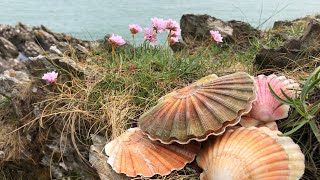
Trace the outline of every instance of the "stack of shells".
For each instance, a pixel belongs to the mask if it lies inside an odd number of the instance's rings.
[[[243,72],[239,72],[221,77],[209,75],[182,89],[171,92],[160,99],[158,104],[142,115],[139,120],[139,127],[129,129],[123,134],[106,145],[105,152],[108,157],[108,162],[116,172],[125,174],[130,177],[138,176],[151,177],[157,174],[162,175],[168,175],[174,170],[179,170],[192,161],[197,157],[196,161],[203,170],[199,178],[204,180],[209,179],[215,180],[224,179],[236,180],[245,179],[299,179],[303,175],[305,167],[303,154],[298,145],[293,142],[291,138],[280,135],[275,120],[288,117],[289,106],[281,103],[269,92],[268,83],[278,95],[282,97],[281,89],[288,95],[292,97],[296,94],[292,89],[300,87],[297,83],[282,76],[271,75],[267,76],[261,75],[255,78]]]

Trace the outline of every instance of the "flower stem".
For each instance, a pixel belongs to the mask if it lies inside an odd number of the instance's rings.
[[[134,60],[135,58],[135,47],[134,38],[134,34],[132,34],[132,42],[133,48]]]
[[[115,58],[115,48],[113,44],[112,46],[112,55],[113,61]]]

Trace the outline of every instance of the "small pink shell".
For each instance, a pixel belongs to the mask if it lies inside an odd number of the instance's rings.
[[[253,104],[252,108],[250,112],[247,116],[251,117],[264,122],[268,122],[285,118],[287,117],[290,106],[283,104],[273,96],[268,87],[268,82],[270,84],[276,94],[282,98],[286,99],[281,92],[281,88],[288,96],[292,97],[295,95],[295,91],[290,89],[295,88],[295,89],[300,86],[291,79],[287,79],[283,76],[277,76],[273,74],[268,76],[262,75],[255,77],[255,79],[257,86],[257,100]]]
[[[147,136],[143,134],[140,128],[130,128],[123,134],[112,141],[105,145],[105,152],[109,157],[107,163],[118,173],[123,173],[130,177],[134,177],[140,175],[146,177],[151,177],[157,174],[162,175],[167,175],[174,170],[179,170],[183,168],[186,164],[193,161],[196,155],[200,149],[200,144],[197,142],[192,142],[186,145],[182,145],[175,143],[168,145],[161,144],[159,141],[151,141]]]

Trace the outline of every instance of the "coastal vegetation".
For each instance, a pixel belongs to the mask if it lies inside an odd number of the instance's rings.
[[[66,65],[54,60],[47,51],[42,54],[51,63],[39,73],[32,75],[32,84],[29,89],[37,89],[36,93],[25,91],[26,94],[19,94],[20,101],[32,104],[32,108],[27,108],[19,115],[15,109],[15,97],[4,94],[0,99],[0,118],[4,127],[0,134],[3,144],[9,150],[4,150],[0,178],[7,179],[20,179],[24,177],[43,179],[57,178],[86,179],[95,179],[99,177],[89,163],[89,152],[95,136],[103,138],[104,144],[123,134],[129,128],[137,127],[137,121],[142,114],[157,103],[158,99],[174,90],[179,89],[209,74],[216,74],[218,77],[236,72],[245,72],[254,76],[274,73],[278,75],[283,75],[300,83],[301,91],[297,91],[294,98],[288,97],[284,99],[274,94],[280,101],[291,106],[288,118],[277,121],[280,131],[289,136],[299,145],[306,158],[306,166],[305,173],[302,179],[319,179],[320,175],[320,111],[320,68],[320,51],[306,54],[304,58],[310,61],[291,68],[282,67],[268,68],[261,68],[254,60],[262,47],[274,49],[281,47],[288,40],[303,36],[310,19],[295,21],[289,25],[282,25],[277,28],[263,31],[260,36],[245,37],[247,43],[239,45],[238,41],[220,36],[220,31],[207,31],[209,38],[199,41],[184,39],[186,43],[182,46],[177,38],[180,34],[178,23],[172,20],[170,28],[161,26],[161,19],[154,18],[151,29],[145,28],[145,41],[141,44],[135,44],[134,34],[141,33],[142,28],[137,25],[131,25],[127,32],[132,34],[132,42],[125,41],[120,36],[114,35],[108,36],[97,46],[92,47],[85,53],[80,53],[76,47],[69,45],[61,52],[58,48],[59,59],[70,59],[74,62]],[[183,169],[164,176],[155,175],[152,179],[198,179],[201,171],[194,161]],[[70,161],[69,157],[82,168],[79,172],[67,168],[69,164],[64,162]],[[157,43],[156,34],[167,30],[167,38],[162,42]],[[304,50],[320,48],[320,38]],[[25,169],[29,164],[40,169],[40,171]],[[184,48],[174,51],[175,45],[180,45]],[[19,159],[25,151],[27,158]],[[23,134],[28,136],[26,140],[19,137]],[[45,155],[39,155],[42,150]]]

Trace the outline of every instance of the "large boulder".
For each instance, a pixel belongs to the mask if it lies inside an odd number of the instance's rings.
[[[248,45],[249,41],[252,37],[260,37],[260,31],[254,28],[249,24],[244,22],[238,21],[233,20],[225,22],[220,19],[207,15],[184,14],[180,21],[181,30],[182,30],[181,34],[184,41],[188,43],[193,42],[201,42],[210,40],[210,35],[209,30],[217,30],[221,33],[225,40],[239,45],[244,46]]]
[[[320,25],[318,21],[312,20],[308,25],[305,30],[303,35],[298,39],[290,39],[284,42],[282,46],[275,48],[262,47],[260,51],[257,54],[255,58],[254,65],[256,70],[261,71],[266,70],[271,73],[278,70],[285,69],[291,70],[305,65],[311,62],[314,57],[319,57],[320,53]]]

